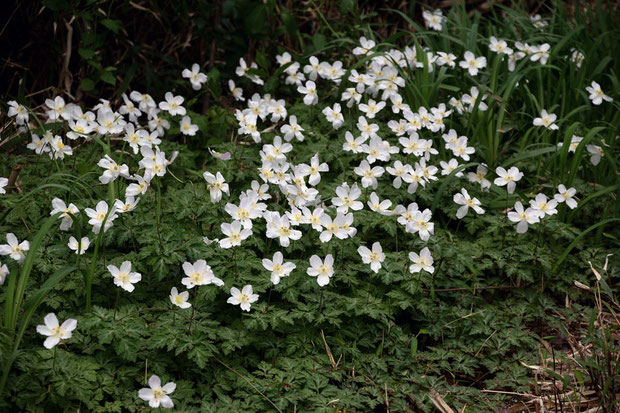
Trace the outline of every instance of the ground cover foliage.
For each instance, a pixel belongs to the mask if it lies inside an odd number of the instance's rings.
[[[362,26],[363,39],[338,37],[306,55],[279,53],[236,62],[237,74],[199,76],[203,62],[192,73],[177,73],[171,88],[119,95],[87,105],[54,96],[39,108],[23,94],[3,107],[0,178],[0,268],[2,407],[26,411],[137,411],[172,404],[177,411],[445,411],[476,411],[601,408],[614,412],[618,389],[618,180],[619,72],[617,16],[612,8],[600,4],[568,14],[559,6],[537,19],[518,9],[494,6],[483,15],[457,6],[439,13],[430,8],[421,23],[401,11],[391,10],[409,28],[384,35]],[[54,313],[67,330],[59,332],[49,314]],[[274,269],[278,251],[289,266]],[[206,111],[202,98],[206,93],[215,99]],[[79,247],[69,239],[89,239]]]

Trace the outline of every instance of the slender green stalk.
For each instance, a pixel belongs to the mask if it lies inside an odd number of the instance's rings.
[[[105,232],[105,225],[110,214],[112,210],[112,206],[110,205],[101,225],[96,241],[90,269],[86,275],[86,312],[90,312],[92,305],[92,285],[98,257],[99,253],[99,248],[102,247],[103,240],[103,236]]]

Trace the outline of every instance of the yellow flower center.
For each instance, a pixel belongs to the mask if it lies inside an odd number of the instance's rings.
[[[123,284],[125,284],[129,283],[129,274],[125,272],[122,272],[117,275],[117,279]]]

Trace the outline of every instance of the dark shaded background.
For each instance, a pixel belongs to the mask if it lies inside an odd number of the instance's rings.
[[[113,98],[128,90],[138,89],[158,96],[179,82],[181,70],[195,62],[201,64],[210,77],[211,96],[220,97],[221,78],[234,78],[234,69],[240,57],[257,62],[263,71],[272,71],[275,54],[287,50],[294,55],[303,55],[335,49],[335,40],[352,41],[371,28],[383,40],[401,29],[411,29],[399,15],[388,9],[396,9],[421,22],[422,10],[451,7],[454,1],[356,0],[210,0],[7,0],[0,3],[0,95],[3,99],[16,98],[35,107],[51,95],[62,94],[70,99],[92,104],[98,97]],[[520,1],[515,3],[533,12],[544,9],[542,1]],[[484,12],[488,7],[487,1],[471,0],[466,2],[468,10],[477,9]],[[203,112],[209,105],[209,95],[203,98]],[[510,1],[499,1],[505,4],[514,3]]]

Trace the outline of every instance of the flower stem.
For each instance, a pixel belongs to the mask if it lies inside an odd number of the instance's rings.
[[[54,372],[55,374],[56,370],[56,366],[55,368],[56,360],[57,350],[57,346],[54,346],[54,350],[53,361],[52,369]]]
[[[160,249],[160,253],[163,253],[164,247],[163,249],[163,244],[161,238],[160,228],[161,206],[161,184],[158,179],[157,182],[156,207],[156,227],[158,238]]]

